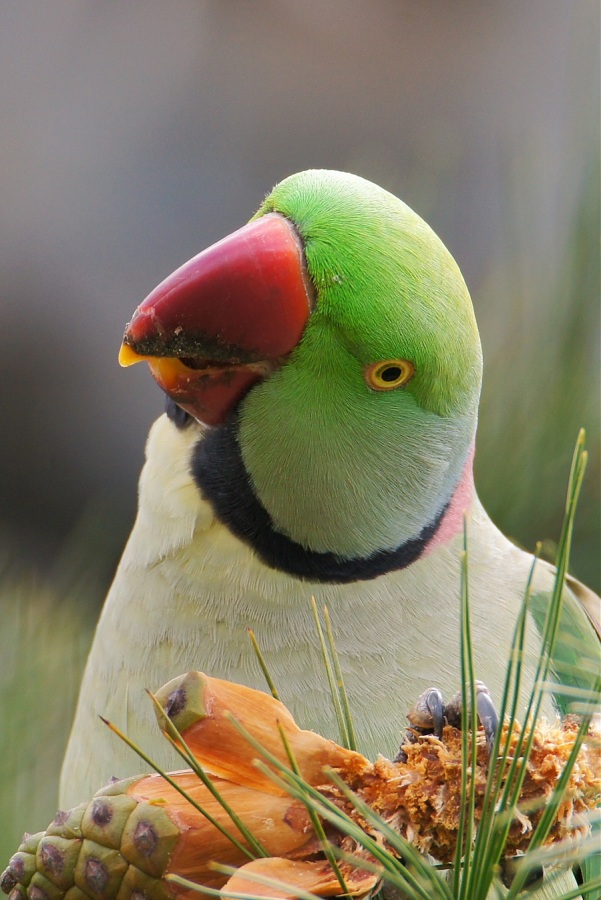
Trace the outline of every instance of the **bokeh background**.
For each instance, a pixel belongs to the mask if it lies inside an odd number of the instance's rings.
[[[456,257],[471,290],[485,350],[485,377],[476,463],[478,490],[497,524],[528,549],[541,538],[551,559],[561,523],[569,463],[579,426],[585,425],[592,457],[577,520],[572,569],[577,576],[599,589],[599,102],[598,0],[302,0],[52,0],[21,0],[0,5],[0,864],[16,847],[21,831],[44,828],[54,812],[57,773],[88,642],[108,581],[134,516],[137,480],[148,426],[162,409],[162,399],[144,366],[122,371],[115,362],[122,330],[133,309],[155,284],[193,253],[246,222],[270,187],[287,174],[310,166],[354,171],[396,192],[429,221]]]

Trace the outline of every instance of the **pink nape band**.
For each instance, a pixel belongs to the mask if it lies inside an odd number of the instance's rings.
[[[439,526],[431,540],[424,549],[422,556],[426,555],[438,546],[445,544],[462,531],[464,513],[470,509],[474,494],[473,463],[475,446],[472,445],[459,483],[456,488],[446,512]]]

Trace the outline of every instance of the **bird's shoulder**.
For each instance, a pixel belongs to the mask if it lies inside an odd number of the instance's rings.
[[[601,597],[581,582],[569,574],[566,578],[566,584],[579,603],[586,614],[601,640]]]
[[[601,598],[591,589],[573,576],[568,574],[565,578],[565,591],[569,606],[574,614],[574,610],[582,622],[586,622],[587,626],[592,625],[601,641]],[[538,565],[555,580],[556,570],[553,565],[545,561],[540,561]]]

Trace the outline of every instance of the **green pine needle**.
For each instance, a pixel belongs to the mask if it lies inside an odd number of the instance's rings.
[[[265,900],[265,897],[259,897],[255,894],[242,892],[223,891],[219,889],[211,888],[201,885],[178,875],[170,874],[164,879],[171,883],[198,893],[230,900]],[[293,885],[274,879],[252,873],[245,874],[248,880],[283,890],[289,889],[295,891],[295,897],[299,900],[322,900],[322,899]],[[236,870],[229,867],[215,865],[211,867],[225,874],[233,874]]]
[[[319,816],[310,803],[305,803],[305,805],[315,832],[320,842],[323,851],[342,889],[342,895],[350,898],[350,893],[333,851],[332,846],[328,840]],[[291,769],[298,778],[302,780],[302,776],[291,747],[288,741],[283,728],[279,724],[279,731],[285,751],[289,761]]]
[[[166,715],[164,710],[157,698],[152,692],[147,691],[155,708],[163,735],[201,781],[224,810],[240,833],[248,843],[252,854],[252,858],[261,857],[267,857],[271,855],[240,818],[222,795],[209,775],[203,768],[190,749],[179,731],[170,718]]]
[[[271,676],[270,672],[253,630],[254,629],[248,628],[247,630],[252,646],[265,679],[271,694],[276,700],[280,700],[279,694]]]
[[[226,829],[187,793],[184,789],[132,740],[127,736],[113,723],[100,716],[101,719],[114,734],[125,743],[145,762],[150,766],[203,816],[241,852],[252,861],[257,857],[247,848],[230,832]]]
[[[330,689],[331,697],[338,725],[341,746],[351,750],[351,737],[348,732],[347,725],[339,690],[337,685],[333,667],[321,624],[318,613],[315,598],[311,597],[311,607],[321,648],[322,656]]]
[[[345,730],[348,742],[348,750],[357,751],[358,745],[351,712],[339,658],[334,637],[329,614],[328,607],[324,606],[323,611],[329,648],[333,663],[334,670],[336,678],[336,687],[342,709],[345,726]]]

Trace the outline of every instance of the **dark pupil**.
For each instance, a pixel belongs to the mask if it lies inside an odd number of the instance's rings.
[[[381,379],[386,382],[392,382],[397,380],[401,376],[402,372],[399,366],[390,366],[384,369],[383,369],[380,375]]]

